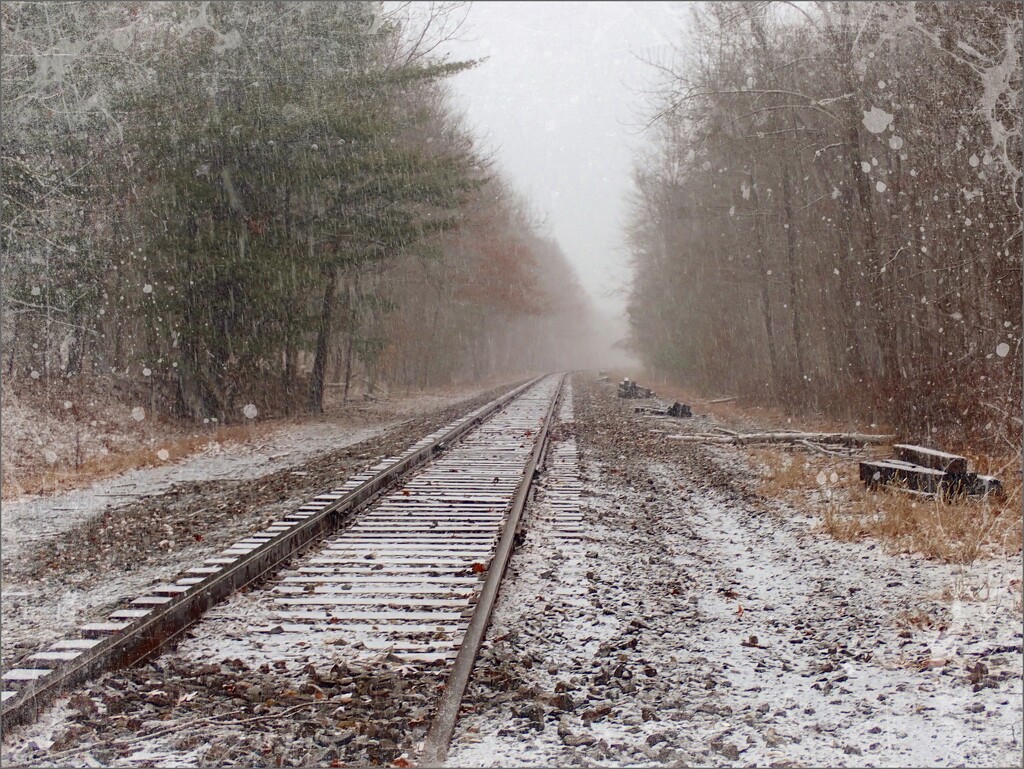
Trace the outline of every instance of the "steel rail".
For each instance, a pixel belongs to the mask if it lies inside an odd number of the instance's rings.
[[[447,681],[438,703],[434,717],[416,761],[417,766],[438,767],[442,765],[447,755],[463,698],[489,624],[500,586],[512,554],[522,535],[522,516],[536,476],[538,467],[547,448],[550,430],[562,392],[565,378],[562,374],[545,418],[543,426],[512,502],[502,534],[489,566],[487,576]]]
[[[51,650],[30,657],[24,662],[35,667],[10,670],[2,676],[5,690],[14,683],[17,689],[5,691],[0,713],[0,731],[36,718],[40,710],[69,687],[85,682],[106,670],[125,667],[151,657],[169,646],[210,608],[239,589],[266,578],[289,559],[333,531],[403,477],[440,453],[542,379],[538,376],[473,411],[452,428],[422,446],[415,444],[389,465],[344,494],[332,493],[320,494],[334,500],[303,517],[286,525],[289,515],[273,526],[285,529],[264,536],[266,540],[233,558],[206,558],[218,562],[216,567],[185,572],[169,598],[148,595],[132,603],[151,602],[143,615],[128,622],[82,627],[82,633],[90,632],[95,640],[83,639],[51,644]]]

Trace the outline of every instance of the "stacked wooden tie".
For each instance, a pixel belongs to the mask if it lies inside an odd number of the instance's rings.
[[[920,446],[905,444],[895,444],[893,459],[860,462],[860,479],[870,488],[874,489],[881,485],[895,486],[907,490],[923,494],[951,496],[960,494],[977,495],[998,494],[1002,492],[1001,482],[993,476],[981,475],[968,471],[968,460],[962,456]]]

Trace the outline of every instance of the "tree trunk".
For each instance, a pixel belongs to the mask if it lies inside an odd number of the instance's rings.
[[[797,286],[798,274],[796,259],[796,228],[793,214],[791,181],[788,168],[784,165],[782,181],[784,222],[786,226],[786,253],[788,272],[789,299],[796,367],[795,373],[796,387],[794,394],[798,406],[803,405],[807,388],[804,363],[803,340],[798,290]]]
[[[755,229],[757,233],[757,262],[760,273],[759,280],[762,315],[768,350],[770,367],[769,395],[774,399],[779,380],[778,361],[776,342],[773,324],[771,306],[770,281],[765,250],[766,245],[763,233],[763,220],[760,211],[760,204],[755,182],[755,178],[751,177],[751,199],[756,213],[756,220]]]
[[[344,386],[343,389],[343,402],[348,403],[352,371],[352,365],[354,334],[354,329],[351,329],[347,337],[345,356]]]
[[[336,269],[330,268],[325,276],[326,285],[322,302],[321,316],[317,339],[314,366],[311,374],[308,404],[308,410],[312,413],[322,413],[325,376],[330,328],[333,318],[338,275]]]

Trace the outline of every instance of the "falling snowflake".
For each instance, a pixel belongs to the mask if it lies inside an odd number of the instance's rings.
[[[168,460],[170,456],[168,450],[164,449],[160,449],[157,453],[157,457],[162,461]]]
[[[53,464],[57,462],[58,457],[56,453],[51,450],[44,451],[44,457],[48,464]]]
[[[971,167],[978,167],[981,161],[976,154],[972,154],[969,159],[969,163]]]
[[[34,296],[38,296],[41,294],[41,290],[39,286],[33,286],[31,290],[31,295]]]
[[[132,409],[131,414],[132,418],[136,421],[142,422],[145,418],[145,412],[144,408],[136,406]]]
[[[40,377],[40,372],[37,370],[32,370],[30,374],[31,378],[38,380]]]
[[[258,415],[258,411],[255,405],[250,403],[243,408],[243,413],[246,417],[250,419],[254,419]]]
[[[862,161],[861,166],[863,173],[870,173],[871,169],[871,164],[866,161]]]
[[[1010,348],[1008,344],[1003,342],[998,344],[995,351],[999,357],[1004,358],[1009,354]]]
[[[153,291],[153,287],[152,285],[147,283],[143,287],[143,293],[148,294],[152,293]]]
[[[863,123],[867,129],[873,133],[878,134],[884,132],[893,121],[893,115],[877,107],[873,107],[870,111],[864,111]]]
[[[65,409],[70,409],[73,405],[71,401],[65,401],[63,405]]]
[[[889,145],[892,149],[897,150],[901,149],[904,143],[903,139],[900,136],[894,135],[889,138]]]
[[[816,481],[819,486],[824,486],[827,480],[824,471],[820,471],[816,477]]]
[[[880,193],[885,192],[887,185],[881,181],[876,182],[876,190]]]

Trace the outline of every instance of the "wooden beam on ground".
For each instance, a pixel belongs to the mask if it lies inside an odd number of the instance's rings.
[[[893,441],[895,436],[851,433],[816,433],[794,432],[780,432],[776,433],[760,433],[738,434],[730,436],[718,435],[670,435],[665,437],[670,439],[691,442],[726,443],[741,445],[763,443],[791,443],[796,444],[807,441],[837,445],[860,446],[867,444],[885,444]]]
[[[965,457],[920,446],[905,444],[894,444],[893,449],[895,458],[902,461],[947,472],[958,474],[964,474],[968,472],[968,463]]]

